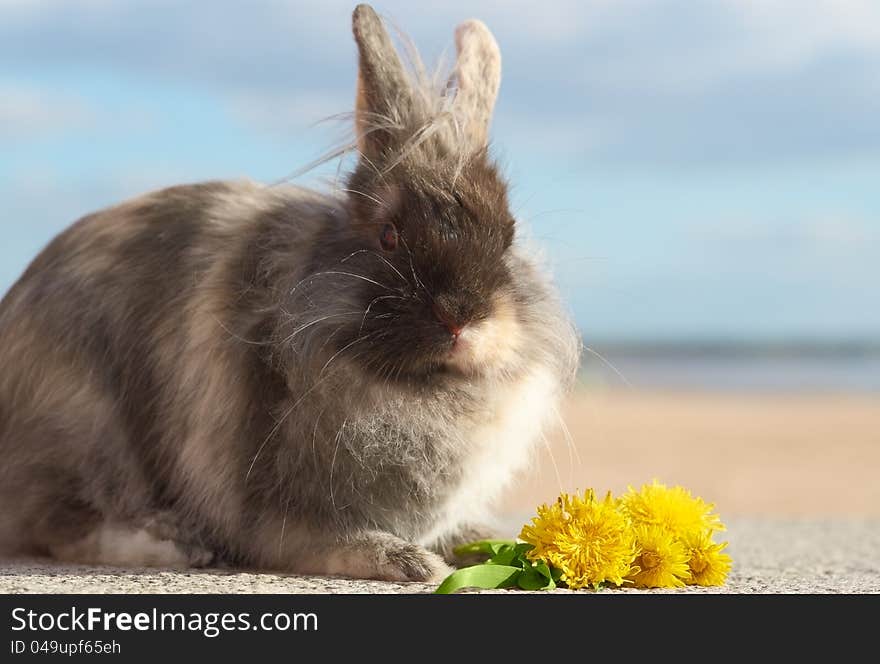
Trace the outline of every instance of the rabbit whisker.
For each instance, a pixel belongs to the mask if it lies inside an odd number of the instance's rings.
[[[334,354],[322,368],[318,375],[320,379],[324,372],[328,368],[335,359],[346,350],[359,343],[368,339],[375,334],[371,333],[364,336],[359,337],[343,347]]]
[[[632,384],[630,382],[620,370],[606,358],[596,350],[588,346],[584,346],[584,350],[600,360],[603,364],[612,370],[624,383],[630,390],[634,389]]]
[[[365,281],[390,291],[395,290],[390,287],[364,276],[349,272],[337,271],[324,271],[313,276],[334,275],[347,276]]]
[[[433,303],[434,298],[431,292],[427,288],[418,276],[415,269],[414,264],[412,257],[412,253],[405,239],[401,238],[403,244],[407,251],[410,265],[413,277],[415,281],[425,292]]]
[[[217,324],[232,338],[236,340],[249,345],[262,346],[271,345],[271,342],[261,341],[255,341],[247,339],[238,335],[227,327],[216,314],[211,314]]]
[[[348,272],[330,270],[308,275],[303,278],[290,290],[289,294],[294,295],[297,290],[304,283],[326,275],[341,275],[364,280],[389,290],[394,290],[386,285],[379,283],[364,276]]]
[[[398,275],[404,283],[408,283],[407,279],[403,275],[393,264],[384,257],[377,253],[377,252],[366,249],[361,249],[353,252],[340,261],[340,263],[344,263],[354,256],[361,253],[367,253],[377,258],[382,261]]]
[[[293,340],[296,336],[305,330],[317,324],[332,318],[336,318],[346,316],[358,315],[361,312],[354,311],[350,312],[346,312],[327,315],[303,324],[298,327],[288,336],[281,341],[282,345],[286,344]]]
[[[279,561],[282,557],[283,551],[283,544],[285,533],[286,524],[290,503],[291,497],[292,496],[288,495],[285,505],[280,533],[278,551],[278,555]]]
[[[359,328],[358,335],[361,334],[369,313],[373,306],[378,302],[383,300],[392,299],[398,299],[403,300],[407,299],[401,296],[389,295],[378,297],[372,300],[368,306],[365,311]],[[374,319],[379,317],[377,315]]]
[[[335,498],[333,484],[333,479],[336,461],[342,434],[347,424],[347,417],[343,422],[337,433],[334,441],[335,445],[329,475],[329,488],[331,503],[336,510]]]
[[[564,487],[561,478],[560,471],[553,452],[552,447],[547,439],[545,434],[541,431],[540,437],[550,459],[556,477],[559,493],[564,492]]]
[[[556,405],[552,406],[552,411],[561,429],[569,451],[570,463],[573,468],[574,464],[575,459],[578,466],[582,465],[582,459],[576,444],[570,430]]]
[[[273,428],[259,447],[250,465],[245,477],[245,483],[247,483],[261,453],[273,437],[277,434],[281,427],[299,405],[331,375],[319,379],[295,401],[291,407],[284,412]]]

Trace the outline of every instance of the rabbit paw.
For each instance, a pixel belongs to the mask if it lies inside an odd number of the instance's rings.
[[[378,532],[368,532],[346,541],[333,548],[328,554],[312,558],[313,562],[305,572],[398,582],[413,582],[438,583],[452,571],[440,556],[418,545],[406,541],[388,533]]]

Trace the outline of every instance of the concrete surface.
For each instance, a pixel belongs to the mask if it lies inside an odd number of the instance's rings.
[[[648,592],[725,593],[880,593],[880,520],[821,520],[783,521],[763,519],[730,520],[727,536],[735,565],[726,585],[719,588],[689,588],[673,591],[652,590]],[[0,593],[294,593],[429,593],[435,588],[422,584],[402,584],[313,577],[203,570],[196,571],[132,570],[51,565],[41,561],[0,562]],[[630,590],[608,590],[603,592],[647,592]]]

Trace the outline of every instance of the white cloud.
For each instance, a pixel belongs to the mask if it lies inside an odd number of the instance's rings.
[[[808,58],[825,49],[843,46],[880,52],[880,4],[873,0],[767,0],[727,0],[745,18],[751,32],[761,37],[768,46],[773,44],[773,50],[793,57]]]
[[[646,0],[562,0],[540,3],[529,0],[456,0],[431,4],[376,0],[375,8],[412,36],[428,60],[450,45],[455,24],[471,15],[484,19],[498,37],[506,60],[496,126],[523,145],[561,156],[594,155],[605,163],[674,166],[804,160],[877,152],[876,114],[880,91],[880,6],[875,0],[720,0],[695,3]],[[351,109],[356,56],[348,24],[354,0],[332,0],[320,3],[279,0],[176,3],[169,0],[70,0],[60,3],[0,0],[0,61],[22,61],[52,72],[71,65],[101,72],[109,67],[129,79],[197,87],[222,101],[239,124],[276,134],[295,132],[324,117]],[[17,124],[30,117],[35,124],[61,120],[57,115],[17,113]]]
[[[290,137],[293,133],[302,131],[334,116],[349,112],[353,106],[354,101],[353,96],[349,99],[337,93],[304,90],[297,92],[248,91],[229,95],[227,99],[227,105],[231,113],[242,123],[270,133]]]
[[[680,95],[703,90],[727,80],[749,77],[770,77],[798,72],[824,57],[853,53],[872,60],[880,56],[880,3],[873,0],[724,0],[719,3],[704,2],[688,4],[643,1],[620,3],[601,15],[604,20],[578,36],[588,46],[593,38],[605,44],[602,51],[607,67],[573,69],[572,73],[587,83],[610,89],[641,89],[667,95]]]
[[[139,132],[152,129],[159,120],[151,110],[133,105],[102,107],[99,99],[92,99],[67,90],[52,89],[44,85],[0,81],[0,141],[30,141],[48,136],[99,129],[102,133],[115,132]]]
[[[49,133],[80,128],[91,125],[95,120],[95,111],[82,99],[75,96],[54,92],[41,88],[17,84],[0,84],[0,138],[9,139],[31,138]]]
[[[779,251],[780,255],[787,253],[812,260],[833,258],[843,260],[837,268],[844,268],[846,260],[877,255],[876,248],[880,242],[880,220],[872,220],[846,212],[819,211],[795,221],[791,220],[748,218],[744,219],[722,218],[692,226],[689,230],[701,245],[724,251],[736,251],[751,255],[757,252]]]

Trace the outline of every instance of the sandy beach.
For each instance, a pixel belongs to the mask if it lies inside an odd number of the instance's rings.
[[[880,401],[876,395],[754,394],[622,391],[615,389],[583,389],[571,398],[562,413],[575,445],[570,449],[563,434],[557,431],[548,440],[553,459],[545,448],[537,455],[529,473],[515,484],[503,501],[501,531],[511,537],[539,503],[553,500],[559,491],[590,487],[618,492],[656,477],[668,483],[680,483],[715,504],[729,530],[723,535],[735,562],[727,583],[721,587],[642,591],[630,589],[621,592],[732,593],[880,593],[880,570],[876,564],[880,544]],[[149,570],[62,566],[41,561],[19,561],[0,564],[0,593],[430,593],[434,586],[217,570]]]
[[[561,429],[551,434],[528,473],[509,492],[502,502],[504,513],[528,513],[539,503],[553,500],[561,489],[625,490],[627,484],[641,484],[655,477],[668,484],[681,484],[716,505],[723,518],[737,516],[802,517],[880,517],[880,394],[678,392],[583,388],[570,399],[561,414],[570,433],[571,447]]]

